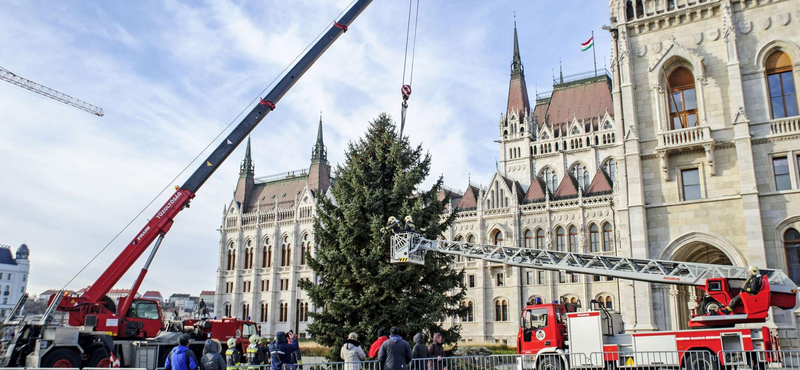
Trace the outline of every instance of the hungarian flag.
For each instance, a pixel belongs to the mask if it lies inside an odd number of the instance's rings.
[[[585,42],[581,44],[582,50],[583,51],[585,51],[593,47],[594,41],[592,36],[590,39]]]

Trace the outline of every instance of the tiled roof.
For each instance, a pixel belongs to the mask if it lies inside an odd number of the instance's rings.
[[[247,206],[243,210],[245,213],[255,211],[259,204],[262,208],[267,209],[274,207],[276,200],[279,202],[279,207],[287,207],[293,205],[298,194],[302,192],[306,185],[308,177],[307,175],[301,175],[293,178],[279,180],[255,185]]]
[[[613,189],[610,178],[608,176],[602,169],[598,170],[598,171],[590,185],[586,191],[587,195],[610,192]]]
[[[508,98],[507,109],[507,114],[515,110],[520,114],[522,120],[524,116],[530,109],[528,94],[525,80],[523,76],[512,77],[510,81]]]
[[[469,184],[466,190],[465,189],[464,195],[461,200],[457,208],[462,209],[472,208],[477,207],[477,202],[480,190],[476,187]]]
[[[160,292],[158,291],[148,291],[143,294],[144,297],[157,297],[161,298],[162,296]]]
[[[114,294],[126,294],[130,292],[130,289],[111,289],[109,292],[109,293]]]
[[[578,195],[578,185],[577,181],[571,174],[567,173],[562,180],[554,195],[555,198],[560,198],[576,196]]]
[[[215,291],[205,290],[200,292],[201,297],[203,295],[215,295]]]
[[[546,186],[541,178],[536,177],[532,183],[528,190],[524,196],[523,201],[531,201],[544,200],[546,197],[545,193],[546,191]]]
[[[565,123],[570,122],[574,119],[584,119],[591,120],[599,116],[604,116],[607,110],[610,115],[614,114],[610,85],[610,80],[604,75],[566,84],[562,86],[556,85],[549,102],[545,102],[536,106],[534,112],[540,126],[546,122],[551,128],[558,127],[565,131]],[[597,123],[592,121],[595,126]]]

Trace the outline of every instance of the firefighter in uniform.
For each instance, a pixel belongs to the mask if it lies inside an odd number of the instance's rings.
[[[719,310],[719,314],[731,314],[736,307],[741,304],[742,300],[741,295],[745,293],[752,295],[758,294],[761,289],[762,277],[757,266],[752,265],[748,268],[750,276],[746,281],[740,293],[730,301],[730,304]]]
[[[394,216],[390,216],[388,220],[388,225],[380,230],[383,234],[389,232],[391,236],[397,234],[401,233],[401,229],[399,223],[399,222]]]
[[[250,343],[246,350],[246,361],[248,365],[247,369],[258,369],[259,362],[257,357],[257,353],[260,340],[260,337],[257,335],[252,335],[249,339]]]
[[[230,338],[227,343],[228,348],[225,353],[226,357],[227,366],[227,370],[235,370],[241,363],[241,353],[236,347],[236,339]]]
[[[404,218],[405,224],[404,232],[407,233],[416,233],[416,229],[411,216],[409,215],[408,215]]]

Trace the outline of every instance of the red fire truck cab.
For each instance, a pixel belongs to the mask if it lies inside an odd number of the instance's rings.
[[[551,369],[575,367],[590,368],[614,368],[618,366],[635,366],[656,365],[668,367],[689,366],[688,368],[699,368],[695,362],[707,362],[707,368],[715,368],[719,365],[747,364],[753,368],[777,360],[768,356],[745,356],[748,351],[764,351],[779,350],[779,345],[776,331],[767,327],[684,330],[625,334],[620,314],[596,305],[597,309],[583,312],[571,312],[575,306],[556,303],[528,305],[522,313],[517,345],[518,353],[525,355],[538,355],[532,365],[534,369]]]

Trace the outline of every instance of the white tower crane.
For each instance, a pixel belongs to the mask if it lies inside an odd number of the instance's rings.
[[[93,114],[101,117],[104,116],[103,109],[73,97],[19,76],[0,66],[0,80],[5,81],[24,88],[39,94]]]

